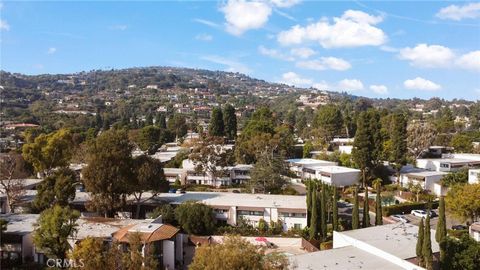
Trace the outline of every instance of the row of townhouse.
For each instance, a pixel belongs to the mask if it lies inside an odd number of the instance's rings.
[[[153,252],[154,258],[158,260],[159,269],[176,269],[185,263],[183,252],[186,245],[188,237],[180,232],[180,229],[170,225],[162,223],[161,217],[157,219],[138,220],[128,219],[101,219],[82,216],[77,222],[77,232],[68,239],[69,249],[75,249],[76,245],[88,237],[93,237],[98,239],[102,239],[105,245],[109,245],[114,241],[118,242],[122,251],[128,251],[129,236],[134,233],[138,233],[144,239],[141,249],[143,255]],[[40,214],[0,214],[0,218],[7,221],[7,228],[2,234],[0,246],[0,258],[6,267],[13,267],[30,262],[34,262],[45,266],[49,268],[55,267],[56,261],[48,258],[41,249],[37,248],[33,241],[33,237],[36,224]],[[152,252],[148,249],[153,248]]]
[[[317,179],[327,184],[339,187],[354,185],[358,183],[360,176],[360,170],[342,166],[338,166],[336,162],[306,158],[300,159],[290,159],[286,161],[288,168],[298,177],[302,179]]]

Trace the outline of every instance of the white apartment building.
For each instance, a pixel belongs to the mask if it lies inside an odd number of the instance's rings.
[[[220,186],[226,186],[234,184],[243,184],[250,180],[250,172],[253,167],[252,165],[242,164],[238,164],[234,166],[221,167],[217,167],[217,175],[215,176],[210,172],[200,172],[196,171],[194,163],[190,160],[186,159],[187,160],[183,160],[182,165],[185,175],[185,183],[190,184],[207,185],[219,187]]]
[[[334,166],[338,164],[336,162],[306,158],[301,158],[299,159],[289,159],[284,162],[286,162],[289,169],[293,172],[299,177],[303,178],[303,168],[309,166]]]
[[[215,211],[217,220],[232,225],[237,225],[238,221],[242,218],[256,227],[261,219],[265,220],[268,224],[270,221],[281,222],[285,232],[292,228],[303,229],[307,224],[306,196],[280,195],[258,194],[233,193],[217,192],[188,192],[183,194],[178,194],[166,193],[160,195],[160,199],[174,205],[191,200],[200,202],[211,206]]]
[[[480,242],[480,222],[476,222],[471,225],[470,225],[469,229],[469,233],[470,235],[475,241]]]
[[[441,179],[448,174],[447,172],[437,171],[431,171],[419,168],[410,167],[404,166],[400,173],[400,185],[403,187],[408,187],[409,183],[411,183],[415,185],[418,184],[425,190],[427,190],[434,194],[438,196],[446,195],[447,189],[440,184]],[[396,182],[396,176],[391,177],[392,182]]]
[[[327,184],[339,187],[348,186],[353,185],[358,183],[360,176],[360,170],[341,166],[322,166],[315,165],[311,166],[304,166],[302,179],[317,179]]]
[[[447,172],[453,172],[457,171],[462,168],[467,167],[480,167],[480,159],[473,159],[467,156],[465,157],[457,157],[453,156],[453,157],[444,158],[422,159],[417,159],[417,167],[425,169],[430,171]]]

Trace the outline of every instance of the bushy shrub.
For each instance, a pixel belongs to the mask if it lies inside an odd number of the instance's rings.
[[[388,216],[396,214],[405,214],[409,213],[413,210],[420,210],[418,209],[425,210],[427,207],[427,203],[423,202],[408,202],[406,203],[402,203],[400,204],[383,207],[383,214],[384,216]],[[432,202],[431,205],[432,209],[434,209],[438,208],[438,202]]]

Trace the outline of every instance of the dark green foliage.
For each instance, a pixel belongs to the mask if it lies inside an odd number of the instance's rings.
[[[339,227],[338,212],[338,191],[337,187],[333,186],[333,196],[332,200],[333,214],[333,219],[332,223],[333,229],[334,231],[338,231]]]
[[[165,114],[161,113],[158,113],[156,117],[155,125],[162,129],[166,129],[167,127],[166,123],[166,119]]]
[[[343,118],[340,110],[337,106],[333,105],[326,105],[322,106],[318,109],[314,119],[314,127],[320,129],[325,136],[327,142],[330,142],[333,137],[340,135],[343,125]]]
[[[358,188],[359,187],[355,186],[354,197],[354,204],[352,212],[352,229],[358,229],[360,228],[359,219],[359,205],[358,192]]]
[[[431,238],[430,219],[430,215],[427,215],[425,222],[425,229],[424,227],[425,232],[424,236],[422,249],[424,261],[425,263],[425,268],[428,270],[432,270],[433,268],[433,259],[431,243]]]
[[[321,188],[320,207],[320,214],[321,212],[320,221],[321,219],[320,228],[320,233],[323,241],[327,238],[327,206],[326,189],[327,189],[326,185],[322,183]]]
[[[365,187],[365,192],[363,209],[362,222],[362,223],[363,228],[366,228],[370,226],[370,221],[369,208],[369,204],[368,189],[369,188]]]
[[[313,184],[311,180],[306,180],[306,184],[305,182],[306,188],[306,195],[307,213],[307,226],[310,226],[310,220],[312,208],[312,188]]]
[[[222,110],[218,107],[217,107],[212,110],[208,133],[209,133],[210,136],[217,136],[221,137],[225,135],[225,128]]]
[[[33,202],[33,206],[35,209],[35,211],[42,211],[45,209],[49,208],[55,204],[62,206],[67,206],[69,202],[75,198],[75,190],[76,176],[75,172],[68,168],[60,168],[51,175],[45,178],[37,187],[37,195]]]
[[[237,136],[237,118],[235,113],[235,109],[232,105],[228,104],[224,107],[223,117],[224,117],[225,132],[225,136],[226,136],[228,140],[234,140]]]
[[[400,170],[407,162],[406,158],[407,152],[407,122],[405,116],[397,113],[393,115],[393,124],[392,129],[391,136],[392,147],[389,160],[395,164],[394,168],[396,169],[397,173],[397,178],[399,178]]]
[[[189,234],[200,235],[208,235],[213,233],[216,224],[214,212],[212,208],[204,204],[190,201],[180,204],[175,210],[175,218],[180,226],[184,230]]]
[[[419,266],[424,267],[425,263],[424,262],[424,256],[423,249],[425,233],[424,226],[424,219],[422,218],[419,224],[419,227],[417,237],[416,249],[416,253],[418,264]]]
[[[154,209],[154,211],[147,217],[155,219],[161,215],[162,217],[162,223],[174,225],[178,225],[175,219],[175,212],[173,206],[169,204],[164,204]]]
[[[175,113],[169,120],[167,124],[167,128],[176,138],[180,138],[184,136],[187,133],[188,129],[186,122],[185,116]]]
[[[450,172],[441,179],[441,184],[444,186],[448,187],[452,186],[456,184],[464,184],[468,183],[468,168],[463,168],[455,172]]]
[[[405,202],[407,203],[402,203],[394,205],[383,207],[383,214],[384,216],[388,216],[396,214],[407,214],[411,212],[413,210],[422,209],[426,209],[427,207],[427,203],[423,202]],[[435,202],[431,203],[433,209],[438,208],[438,204]]]
[[[445,243],[447,235],[446,219],[445,212],[445,200],[443,196],[440,198],[439,207],[439,218],[438,218],[436,231],[435,238],[437,242],[440,246],[440,263],[442,266],[445,260]]]
[[[445,259],[442,263],[442,269],[455,270],[476,270],[480,269],[480,243],[472,239],[468,234],[464,234],[459,240],[452,238],[448,238],[445,240],[444,247],[446,251]]]
[[[248,186],[258,192],[263,193],[270,193],[279,194],[281,190],[285,183],[285,179],[281,175],[282,172],[285,172],[284,163],[282,159],[278,157],[273,156],[268,153],[263,153],[255,164],[251,172],[251,178],[249,181]]]
[[[307,141],[304,145],[303,148],[303,152],[302,157],[305,158],[309,158],[311,154],[310,153],[313,149],[313,145],[311,141]]]
[[[383,225],[382,210],[381,190],[381,185],[377,185],[376,200],[375,205],[376,211],[375,221],[375,225]]]
[[[316,185],[312,182],[310,185],[312,191],[311,192],[311,208],[310,227],[309,225],[310,233],[309,231],[310,240],[317,239],[318,229],[318,217],[317,200],[317,196]]]

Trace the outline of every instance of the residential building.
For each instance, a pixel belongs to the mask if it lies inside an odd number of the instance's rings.
[[[0,265],[6,265],[7,263],[20,264],[28,262],[37,261],[38,257],[33,244],[33,238],[34,224],[36,223],[39,216],[38,214],[0,214],[0,219],[4,219],[8,222],[6,231],[3,232],[0,241],[0,257],[1,261]]]
[[[333,249],[325,251],[321,251],[289,257],[290,262],[293,269],[327,269],[331,270],[356,269],[360,270],[367,269],[379,270],[384,269],[390,269],[394,270],[399,269],[424,269],[417,265],[416,258],[416,244],[417,240],[418,226],[404,223],[395,223],[385,225],[341,232],[334,231],[333,236]],[[432,251],[436,259],[439,253],[439,246],[435,240],[435,231],[431,230]]]
[[[400,185],[403,187],[408,187],[410,182],[415,185],[418,184],[425,190],[427,190],[434,194],[438,196],[446,195],[447,191],[447,188],[443,187],[440,182],[443,177],[448,174],[447,172],[437,171],[431,171],[419,168],[415,168],[411,166],[404,166],[400,172]],[[392,177],[392,182],[396,182],[396,176]]]
[[[469,233],[470,235],[475,241],[480,242],[480,222],[476,222],[472,224],[471,224],[469,228]]]
[[[211,206],[215,211],[217,220],[222,223],[233,225],[237,225],[238,221],[242,218],[256,227],[261,218],[268,223],[271,221],[277,222],[281,222],[284,232],[291,228],[302,229],[307,225],[307,221],[306,196],[280,195],[258,194],[235,193],[217,192],[188,192],[183,194],[178,194],[166,193],[159,195],[158,200],[164,201],[174,205],[178,205],[186,201],[197,201]]]
[[[164,174],[166,178],[166,180],[170,183],[175,183],[177,179],[183,184],[185,184],[186,174],[186,170],[182,168],[164,168]]]
[[[308,165],[303,168],[303,172],[302,179],[317,179],[327,184],[339,187],[348,186],[358,183],[360,176],[360,170],[341,166],[335,166],[313,165]]]
[[[431,171],[453,172],[465,167],[471,168],[480,167],[480,159],[473,158],[468,156],[459,156],[457,157],[453,156],[448,157],[438,158],[417,159],[417,167],[425,169]]]
[[[470,169],[468,175],[468,183],[471,184],[479,184],[480,182],[480,169]]]
[[[252,165],[240,164],[233,166],[229,166],[223,167],[217,166],[215,175],[209,171],[202,171],[200,172],[195,169],[195,165],[193,161],[187,159],[182,161],[182,167],[185,171],[186,175],[186,184],[192,184],[207,185],[219,187],[222,186],[228,186],[234,184],[243,184],[247,182],[250,178],[250,172],[253,167]]]
[[[137,233],[140,234],[142,241],[142,255],[144,256],[149,253],[153,247],[153,255],[158,261],[160,269],[172,270],[183,264],[183,249],[184,235],[179,233],[180,229],[170,225],[161,223],[161,218],[154,220],[146,220],[143,222],[126,226],[112,234],[112,237],[123,245],[125,249],[126,249],[131,239],[130,235]]]
[[[289,159],[284,162],[286,162],[289,169],[299,177],[303,178],[303,168],[309,166],[334,166],[338,164],[336,162],[306,158],[301,158],[299,159]]]

